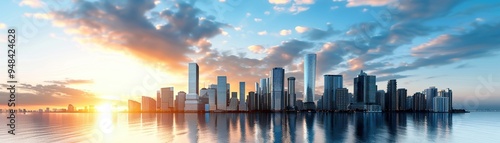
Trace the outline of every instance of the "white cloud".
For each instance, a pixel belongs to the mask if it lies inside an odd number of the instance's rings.
[[[269,0],[269,3],[274,4],[286,4],[290,2],[290,0]]]
[[[254,18],[254,21],[257,22],[261,22],[263,20],[259,18]]]
[[[162,2],[159,0],[155,0],[154,3],[156,5],[160,4]]]
[[[22,0],[19,4],[19,6],[26,6],[24,5],[34,8],[39,8],[43,6],[45,4],[40,0]]]
[[[270,12],[269,11],[265,11],[264,14],[266,15],[270,15]]]
[[[225,2],[225,0],[219,0],[219,2]]]
[[[248,13],[247,11],[246,16],[247,17],[251,16],[251,13]]]
[[[292,31],[288,29],[284,29],[280,31],[280,35],[284,36],[289,35],[290,35]]]
[[[266,35],[267,33],[267,31],[262,31],[258,32],[258,35]]]
[[[483,22],[485,20],[483,18],[479,18],[479,17],[474,20],[478,22]]]
[[[367,8],[363,8],[362,12],[367,12],[369,10]]]
[[[346,6],[349,7],[353,7],[366,5],[371,6],[382,6],[387,5],[396,1],[398,0],[347,0],[347,2],[348,2]]]
[[[309,30],[309,28],[301,26],[296,26],[295,29],[298,33],[303,33]]]
[[[24,13],[24,17],[25,16],[29,18],[44,19],[49,19],[53,18],[53,15],[45,13]]]
[[[289,9],[289,12],[295,13],[295,14],[305,11],[309,9],[309,7],[302,6],[293,4]]]
[[[285,7],[275,6],[272,8],[276,11],[280,12],[285,10]]]
[[[257,53],[262,53],[266,50],[260,45],[252,45],[247,48],[252,52]]]
[[[314,2],[314,0],[295,0],[293,1],[297,4],[313,4]]]
[[[240,27],[234,27],[234,30],[239,31],[243,28]]]

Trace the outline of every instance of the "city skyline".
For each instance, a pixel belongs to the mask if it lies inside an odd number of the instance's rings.
[[[281,66],[285,71],[283,79],[296,78],[294,85],[297,99],[306,103],[304,57],[308,54],[316,54],[314,75],[311,79],[313,86],[311,98],[315,103],[324,93],[324,75],[343,75],[342,85],[350,92],[354,92],[353,80],[361,69],[377,77],[375,83],[379,89],[385,90],[389,79],[397,79],[397,87],[394,91],[394,97],[398,98],[397,89],[406,88],[406,97],[434,86],[439,89],[431,94],[439,97],[441,90],[453,89],[453,103],[457,108],[476,109],[500,109],[500,100],[498,87],[499,75],[495,73],[499,68],[490,62],[499,60],[497,34],[500,29],[500,22],[493,11],[498,10],[497,1],[481,1],[477,2],[448,0],[440,1],[382,1],[378,2],[353,0],[343,1],[273,1],[241,2],[229,1],[139,1],[134,3],[101,1],[91,2],[83,1],[77,2],[35,1],[2,1],[0,8],[13,11],[10,15],[0,15],[0,31],[16,26],[20,30],[27,26],[37,32],[20,34],[18,67],[19,75],[19,106],[23,108],[44,109],[48,107],[64,108],[71,104],[75,107],[108,104],[125,106],[129,99],[141,101],[142,96],[157,97],[158,91],[165,87],[173,87],[172,100],[179,91],[185,91],[188,99],[191,92],[188,81],[188,63],[196,62],[200,65],[196,92],[218,82],[217,76],[226,76],[226,83],[231,84],[229,91],[241,91],[238,83],[245,82],[245,94],[262,85],[254,85],[263,81],[269,85],[270,69]],[[427,4],[443,6],[439,8],[426,9]],[[5,95],[6,84],[1,84],[1,96]],[[432,106],[433,98],[426,101],[428,108]],[[84,21],[95,21],[91,25]],[[101,20],[95,17],[108,17]],[[4,61],[0,66],[6,66]],[[164,104],[163,100],[156,102]],[[3,110],[6,105],[0,105]],[[246,7],[259,7],[250,9]]]

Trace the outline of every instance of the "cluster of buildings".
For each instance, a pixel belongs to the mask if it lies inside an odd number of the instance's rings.
[[[285,70],[280,67],[272,68],[268,77],[260,79],[260,82],[256,82],[254,91],[246,92],[245,88],[246,82],[239,82],[239,92],[231,92],[227,76],[217,76],[217,84],[212,84],[205,88],[199,89],[199,66],[195,63],[189,63],[188,70],[188,93],[181,91],[174,95],[174,87],[169,87],[161,88],[157,93],[156,100],[151,97],[143,96],[141,103],[129,99],[128,104],[128,112],[220,112],[249,111],[319,111],[331,112],[352,111],[374,112],[413,111],[444,112],[450,112],[452,109],[452,91],[448,89],[438,91],[436,87],[431,87],[421,92],[408,96],[406,88],[397,88],[397,83],[395,79],[388,81],[386,90],[379,90],[376,84],[376,76],[367,74],[362,71],[354,80],[354,88],[352,93],[343,86],[343,75],[324,75],[324,91],[322,96],[315,101],[316,54],[307,54],[304,58],[304,100],[298,100],[295,85],[296,77],[291,77],[285,78]]]

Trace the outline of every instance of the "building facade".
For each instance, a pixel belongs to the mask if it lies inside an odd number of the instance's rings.
[[[316,54],[306,54],[304,58],[304,90],[303,90],[305,95],[304,100],[305,108],[310,109],[315,109],[314,104],[315,88],[316,68]]]

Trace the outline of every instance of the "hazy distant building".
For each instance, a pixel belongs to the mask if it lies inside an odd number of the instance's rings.
[[[69,104],[68,107],[67,111],[70,112],[75,112],[75,107],[71,104]]]
[[[449,112],[449,98],[447,97],[436,96],[438,97],[434,97],[433,104],[433,111],[436,112]]]
[[[422,111],[426,110],[426,103],[425,94],[418,92],[416,92],[413,96],[413,110],[416,111]]]
[[[315,88],[316,68],[316,54],[306,54],[304,58],[304,90],[303,90],[305,94],[304,101],[304,106],[306,106],[307,110],[314,109],[315,109],[314,100],[315,92]]]
[[[217,110],[226,110],[227,106],[227,98],[226,93],[228,89],[227,88],[227,77],[225,76],[218,76],[217,79]]]
[[[406,110],[406,105],[407,93],[407,89],[403,88],[401,88],[397,90],[397,94],[398,100],[397,102],[398,108],[396,109],[401,110]]]
[[[173,111],[174,109],[174,87],[165,87],[160,89],[161,93],[161,102],[162,100],[161,109],[163,111]]]
[[[155,112],[156,110],[156,102],[153,98],[146,96],[142,96],[142,112]]]
[[[184,91],[180,91],[180,93],[179,91],[176,97],[176,111],[184,111],[186,108],[186,104],[185,106],[186,100],[186,93]]]
[[[161,104],[162,100],[161,99],[161,95],[160,91],[157,91],[157,95],[156,100],[157,101],[156,106],[158,107],[156,107],[158,111],[161,111]]]
[[[270,78],[271,94],[272,98],[271,100],[272,110],[277,111],[284,109],[283,101],[284,93],[284,69],[279,67],[274,67],[276,68],[273,68],[270,74]]]
[[[198,67],[197,63],[189,63],[188,72],[189,77],[188,78],[188,93],[186,97],[185,105],[184,110],[187,112],[196,112],[203,109],[199,102],[199,65]]]
[[[427,108],[426,109],[430,111],[434,111],[433,108],[433,101],[435,96],[436,98],[438,89],[433,86],[432,87],[428,87],[430,88],[424,90],[424,93],[426,97]]]
[[[140,112],[141,110],[141,103],[137,102],[138,101],[128,100],[128,112]]]
[[[337,88],[335,91],[335,102],[336,108],[334,109],[342,111],[348,110],[348,107],[350,103],[350,99],[349,95],[348,90],[347,88]]]
[[[393,79],[388,81],[387,88],[386,98],[385,102],[387,110],[392,111],[396,111],[397,109],[397,83],[395,79]]]
[[[289,77],[288,79],[287,77],[288,85],[288,97],[289,95],[288,101],[289,109],[295,109],[296,107],[295,103],[296,99],[295,86],[295,77]]]
[[[385,105],[386,94],[384,90],[378,90],[376,94],[376,104],[381,105],[382,110],[387,110],[386,103]]]
[[[342,75],[324,75],[324,84],[323,103],[323,110],[336,110],[335,102],[336,96],[336,89],[339,88],[343,88],[343,80]]]

